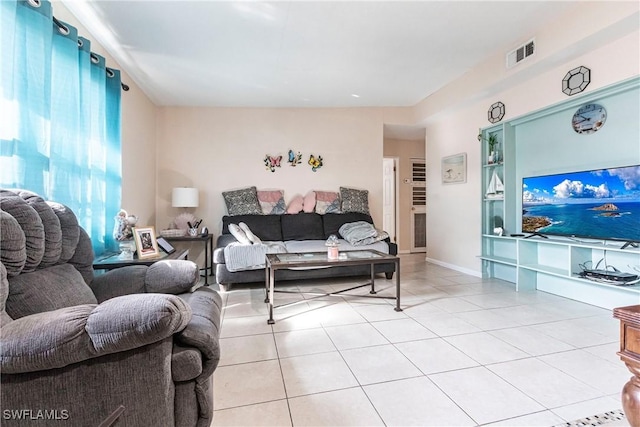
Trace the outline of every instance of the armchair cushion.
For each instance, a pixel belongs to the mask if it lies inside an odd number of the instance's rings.
[[[114,298],[99,305],[87,304],[27,316],[9,323],[2,328],[3,344],[0,350],[0,370],[5,374],[11,374],[44,370],[62,367],[106,354],[129,350],[159,341],[183,329],[191,317],[191,310],[179,297],[153,294],[146,294]]]
[[[26,259],[24,267],[22,271],[27,272],[34,271],[42,261],[44,255],[45,245],[45,240],[44,227],[41,219],[37,212],[15,193],[5,190],[0,190],[0,208],[4,211],[8,213],[16,219],[25,235],[26,247]]]
[[[8,213],[0,210],[0,240],[2,243],[2,250],[0,254],[0,260],[5,266],[8,276],[15,276],[19,274],[24,267],[26,260],[26,242],[24,234],[19,224],[15,218]]]
[[[63,264],[28,273],[23,273],[17,276],[9,278],[9,294],[6,305],[7,313],[14,319],[46,311],[50,311],[74,305],[89,304],[96,304],[97,300],[91,290],[85,283],[79,272],[71,264]]]
[[[76,249],[80,235],[80,228],[75,214],[68,208],[66,206],[56,202],[51,201],[47,201],[47,203],[59,219],[62,238],[62,245],[59,263],[66,263],[72,258],[76,250]]]
[[[44,251],[41,263],[39,264],[38,268],[43,268],[54,265],[60,260],[62,249],[62,233],[59,218],[45,201],[39,196],[32,192],[20,189],[17,193],[25,202],[35,210],[40,217],[44,230]]]

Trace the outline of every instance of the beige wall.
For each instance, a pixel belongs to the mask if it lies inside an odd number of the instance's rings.
[[[406,124],[411,109],[393,108],[310,109],[192,108],[169,107],[159,109],[157,150],[158,156],[158,184],[157,227],[162,230],[180,210],[171,207],[170,194],[174,186],[194,186],[200,190],[200,206],[193,211],[214,234],[219,234],[221,219],[227,212],[221,192],[254,185],[259,189],[284,189],[287,204],[296,193],[303,195],[312,190],[338,191],[341,185],[369,190],[369,204],[375,223],[382,223],[382,190],[383,124],[389,122]],[[265,154],[283,156],[282,167],[273,172],[266,170],[263,161]],[[289,148],[303,153],[303,164],[292,167],[285,161]],[[324,166],[314,173],[306,162],[311,154],[323,156]]]
[[[419,123],[426,126],[428,207],[427,228],[428,260],[474,274],[480,274],[480,264],[477,257],[480,253],[480,145],[477,140],[478,128],[488,126],[487,111],[492,102],[501,101],[506,105],[506,119],[516,117],[568,99],[561,91],[561,80],[569,70],[582,65],[591,68],[592,81],[584,93],[640,74],[640,35],[638,31],[639,3],[594,2],[582,5],[570,15],[560,17],[554,25],[536,32],[537,50],[535,57],[509,71],[504,70],[504,53],[497,54],[464,76],[417,105],[415,110]],[[468,154],[467,184],[442,186],[439,161],[442,157],[463,152]]]
[[[383,123],[426,126],[428,207],[427,226],[429,258],[435,262],[479,275],[480,231],[479,145],[476,138],[479,127],[487,126],[486,112],[489,105],[499,100],[506,104],[506,118],[515,117],[566,99],[560,90],[561,79],[567,71],[583,64],[592,69],[592,80],[588,91],[640,74],[638,11],[638,2],[589,2],[557,20],[555,24],[526,37],[536,36],[537,48],[536,56],[512,70],[504,69],[504,52],[497,53],[457,80],[411,108],[349,109],[250,109],[156,108],[123,70],[123,80],[132,87],[122,97],[123,176],[123,208],[140,216],[142,223],[164,228],[179,211],[170,207],[170,191],[173,186],[193,185],[201,189],[201,206],[195,211],[216,234],[225,211],[221,191],[251,185],[261,188],[283,188],[288,201],[295,194],[314,189],[337,190],[340,185],[367,188],[371,193],[370,203],[375,221],[381,223],[381,165],[383,154]],[[262,159],[266,153],[286,155],[289,147],[301,151],[307,160],[309,152],[324,156],[325,166],[314,174],[306,164],[293,169],[286,164],[273,174],[264,170]],[[461,152],[468,154],[468,180],[466,184],[441,186],[439,158]],[[54,3],[54,15],[79,28],[81,33],[94,39],[58,1]],[[92,49],[105,56],[110,67],[122,68],[94,41]]]
[[[397,186],[398,190],[398,211],[396,221],[398,225],[397,238],[398,248],[400,253],[406,253],[410,252],[411,246],[411,228],[412,184],[404,182],[405,178],[411,180],[412,176],[412,171],[411,158],[420,158],[425,159],[425,140],[418,141],[391,139],[384,139],[383,153],[384,157],[398,157],[398,169],[397,174],[398,182]]]

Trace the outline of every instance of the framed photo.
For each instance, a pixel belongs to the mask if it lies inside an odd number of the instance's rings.
[[[146,227],[134,227],[133,232],[137,251],[139,260],[156,256],[160,253],[159,252],[157,241],[155,235],[155,231],[153,226]]]
[[[162,237],[158,237],[157,239],[157,243],[160,248],[161,249],[168,254],[174,253],[176,249],[166,240]]]
[[[454,184],[465,183],[467,180],[467,156],[465,152],[451,156],[443,157],[441,161],[442,184]]]

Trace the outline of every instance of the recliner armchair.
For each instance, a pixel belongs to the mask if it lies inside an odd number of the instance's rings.
[[[197,266],[191,261],[160,261],[149,267],[137,266],[120,268],[101,275],[94,275],[91,241],[71,211],[63,205],[47,201],[28,191],[0,189],[0,371],[2,419],[3,425],[61,425],[85,426],[105,424],[123,426],[210,426],[213,414],[212,375],[219,361],[220,294],[206,287],[194,288],[200,275]]]

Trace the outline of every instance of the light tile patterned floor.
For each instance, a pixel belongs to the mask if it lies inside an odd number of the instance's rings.
[[[221,339],[222,360],[214,376],[214,426],[410,426],[473,426],[478,425],[551,426],[621,408],[619,393],[630,374],[616,354],[619,336],[618,323],[607,310],[541,292],[515,292],[512,284],[495,280],[484,280],[424,262],[424,255],[402,255],[402,312],[393,311],[393,301],[351,297],[312,299],[309,295],[276,294],[276,302],[299,302],[275,312],[276,325],[268,325],[263,287],[237,286],[222,294],[225,301]],[[335,290],[367,279],[284,282],[287,289]],[[390,296],[394,291],[394,283],[380,276],[375,283]]]

